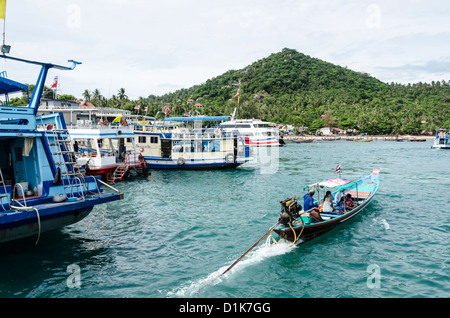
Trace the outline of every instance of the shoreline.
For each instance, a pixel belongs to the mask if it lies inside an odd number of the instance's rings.
[[[328,136],[306,135],[286,135],[282,138],[287,141],[298,140],[300,141],[305,140],[315,140],[332,141],[339,140],[352,141],[360,139],[367,140],[372,140],[395,141],[409,141],[413,139],[426,140],[424,141],[430,140],[434,140],[435,136],[410,135],[389,136],[383,135],[375,135],[353,136]]]

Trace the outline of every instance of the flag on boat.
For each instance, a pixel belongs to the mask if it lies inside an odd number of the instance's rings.
[[[336,168],[336,173],[340,174],[339,173],[341,172],[340,168],[340,164],[338,164]]]
[[[185,118],[186,117],[190,117],[190,112],[186,112],[188,113],[184,113]]]
[[[232,97],[235,97],[240,96],[240,89],[239,87],[235,96]]]
[[[137,105],[133,108],[136,110],[140,110],[140,105]]]
[[[116,117],[112,122],[113,123],[120,123],[122,115],[120,115]]]
[[[167,105],[164,109],[164,114],[167,115],[169,110],[169,106]]]
[[[144,109],[145,113],[146,112],[148,111],[148,107],[147,105]]]
[[[51,86],[51,88],[56,88],[58,83],[58,76],[55,76],[54,81],[54,82]],[[1,10],[1,6],[0,8]]]
[[[0,19],[5,19],[6,4],[6,0],[0,0]]]

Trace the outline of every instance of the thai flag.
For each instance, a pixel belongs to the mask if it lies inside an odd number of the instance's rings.
[[[134,108],[135,110],[139,110],[140,109],[140,105],[136,105]]]
[[[340,170],[340,164],[338,164],[336,168],[336,173],[340,174],[338,173],[342,172]]]
[[[58,83],[58,76],[55,76],[54,81],[54,82],[51,86],[51,88],[56,88]]]
[[[235,96],[232,97],[236,97],[240,95],[240,89],[239,87]]]
[[[190,112],[186,112],[188,113],[184,113],[185,118],[186,117],[190,117]]]

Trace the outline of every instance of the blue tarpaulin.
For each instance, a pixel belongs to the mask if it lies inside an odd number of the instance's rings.
[[[2,77],[0,77],[0,94],[6,94],[23,91],[24,90],[28,92],[28,86],[24,84],[15,81]]]

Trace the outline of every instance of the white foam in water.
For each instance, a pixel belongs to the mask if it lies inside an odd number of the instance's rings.
[[[390,226],[388,222],[384,219],[382,219],[381,222],[386,230],[390,229]]]
[[[374,222],[378,224],[380,224],[385,228],[383,229],[388,230],[390,229],[390,225],[389,224],[386,220],[387,219],[382,218],[380,219],[373,219]]]
[[[208,277],[192,282],[189,286],[182,287],[172,292],[168,292],[168,297],[195,297],[200,291],[209,286],[217,285],[234,273],[239,271],[253,264],[258,263],[268,258],[288,253],[296,247],[291,245],[293,243],[281,239],[277,244],[267,244],[267,242],[253,250],[224,275],[221,274],[226,271],[231,264],[222,267],[216,271],[208,275]]]

